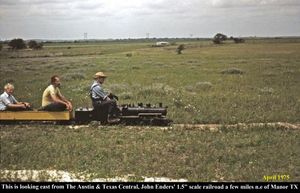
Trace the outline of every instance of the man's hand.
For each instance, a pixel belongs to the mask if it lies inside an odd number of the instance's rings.
[[[29,108],[29,106],[30,108],[29,103],[24,102],[20,102],[18,105],[21,107],[19,108],[25,109]]]
[[[26,108],[30,108],[31,106],[29,103],[25,102],[24,103]]]
[[[108,97],[111,99],[114,99],[118,100],[118,97],[112,93],[109,93]]]
[[[68,111],[72,111],[73,107],[71,103],[69,101],[67,104],[66,102],[66,107]]]
[[[113,99],[113,95],[114,94],[110,93],[108,94],[108,98]]]
[[[119,98],[117,97],[119,96],[113,95],[113,98],[117,100],[117,102]]]
[[[25,103],[22,103],[22,104],[21,108],[26,109],[27,107]]]

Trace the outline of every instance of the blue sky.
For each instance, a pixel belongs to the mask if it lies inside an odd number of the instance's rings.
[[[100,0],[0,0],[0,40],[16,38],[33,39],[83,39],[86,32],[89,39],[96,38],[100,39],[115,38],[143,38],[147,36],[152,37],[210,37],[219,32],[223,33],[229,36],[300,36],[300,0],[183,0]]]

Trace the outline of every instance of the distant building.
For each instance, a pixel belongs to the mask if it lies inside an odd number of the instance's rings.
[[[162,42],[156,42],[156,46],[167,46],[171,44],[169,42],[165,42],[161,41]]]

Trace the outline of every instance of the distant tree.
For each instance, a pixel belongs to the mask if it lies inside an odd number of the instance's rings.
[[[185,48],[183,44],[181,44],[177,47],[176,52],[177,50],[177,54],[182,54],[182,50],[186,49]]]
[[[38,43],[34,40],[30,40],[28,43],[28,47],[32,49],[42,49],[43,45],[42,43]]]
[[[3,47],[2,43],[0,43],[0,51],[1,51]]]
[[[43,43],[40,42],[40,44],[39,42],[35,48],[36,49],[42,49],[43,47]]]
[[[234,42],[237,43],[244,43],[246,41],[244,39],[240,38],[233,38]]]
[[[232,35],[229,39],[234,41],[236,43],[245,43],[245,39],[239,38],[234,38]]]
[[[37,42],[34,40],[30,40],[28,43],[28,47],[32,49],[37,46]]]
[[[213,41],[215,44],[220,44],[224,41],[228,39],[226,35],[219,33],[218,33],[214,36]]]
[[[26,48],[26,44],[25,44],[24,40],[19,38],[20,39],[14,39],[9,42],[8,45],[9,46],[13,49],[22,49]]]

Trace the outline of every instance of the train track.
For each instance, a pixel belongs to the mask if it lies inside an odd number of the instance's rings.
[[[151,126],[135,125],[137,126],[126,125],[122,126],[123,125],[111,125],[114,126],[121,126],[130,129],[139,128],[151,129],[156,128],[163,130],[178,129],[187,129],[185,130],[194,129],[215,131],[217,131],[222,128],[233,128],[231,129],[238,128],[245,129],[249,128],[258,127],[276,127],[286,129],[300,129],[300,123],[296,123],[278,122],[275,122],[271,123],[248,123],[228,124],[173,124],[169,126]],[[93,122],[87,125],[70,125],[69,128],[72,129],[78,129],[92,126],[99,127],[107,127],[107,125],[101,125],[95,122]]]
[[[259,127],[277,127],[289,129],[300,129],[300,123],[294,123],[278,122],[275,122],[271,123],[247,123],[229,124],[174,124],[174,127],[184,128],[207,129],[211,129],[215,128],[216,129],[225,127],[226,128],[242,128]]]

